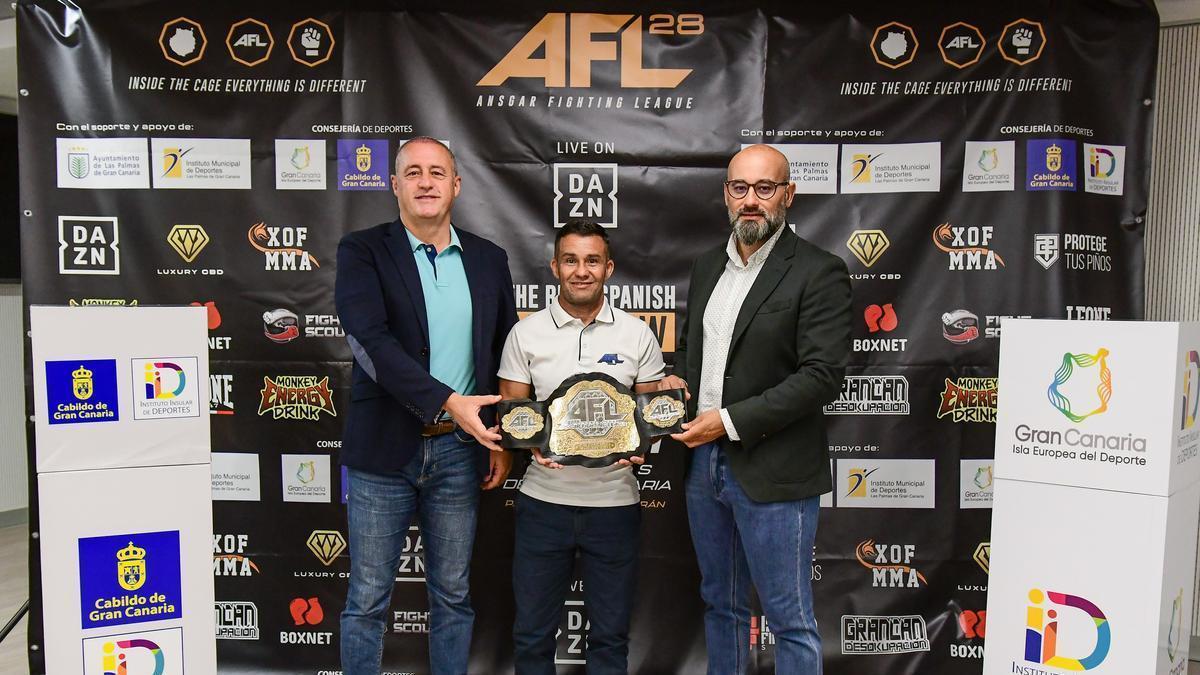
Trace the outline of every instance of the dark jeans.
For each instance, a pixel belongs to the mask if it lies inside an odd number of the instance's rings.
[[[412,518],[416,512],[424,547],[426,585],[430,608],[430,672],[436,675],[466,674],[474,616],[469,593],[469,568],[476,527],[479,486],[478,460],[481,447],[472,439],[466,443],[451,433],[424,439],[421,449],[399,475],[382,475],[350,469],[348,510],[351,569],[346,605],[341,617],[341,657],[345,675],[379,675],[387,615],[399,561]]]
[[[775,636],[775,673],[791,675],[822,675],[822,653],[820,636],[813,608],[811,569],[819,509],[819,496],[780,502],[756,502],[749,498],[733,475],[719,442],[701,445],[694,449],[686,485],[687,507],[692,538],[702,576],[701,595],[705,603],[705,630],[709,675],[736,675],[747,672],[749,661],[750,604],[749,595],[751,584],[756,588],[771,631]]]
[[[579,507],[548,503],[520,494],[516,507],[516,529],[513,571],[516,616],[514,628],[515,668],[519,675],[555,674],[556,634],[561,622],[577,551],[581,562],[585,606],[590,624],[586,649],[587,673],[592,674],[626,673],[630,617],[635,596],[640,520],[640,504],[616,507]]]

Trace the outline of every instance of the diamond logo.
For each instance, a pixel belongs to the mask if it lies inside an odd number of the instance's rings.
[[[856,230],[847,241],[847,247],[865,267],[870,267],[877,262],[890,245],[888,238],[882,230]]]
[[[192,263],[211,240],[203,228],[199,225],[174,225],[168,235],[167,240],[173,249],[188,263]]]
[[[340,532],[327,530],[314,530],[310,535],[306,543],[309,549],[324,565],[328,566],[332,564],[339,554],[343,552],[347,546],[345,540]]]
[[[990,562],[990,542],[981,542],[977,547],[973,555],[974,560],[986,574],[990,574],[989,568]]]

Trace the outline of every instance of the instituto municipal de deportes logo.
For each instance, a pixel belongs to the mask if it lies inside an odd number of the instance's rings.
[[[1082,354],[1064,353],[1062,363],[1055,373],[1054,379],[1047,389],[1047,395],[1050,403],[1072,422],[1078,423],[1092,416],[1107,411],[1112,394],[1112,376],[1106,360],[1110,352],[1105,348],[1101,348],[1094,354]],[[1070,399],[1060,391],[1061,387],[1068,382],[1073,375],[1076,367],[1089,368],[1098,365],[1099,381],[1096,390],[1098,405],[1089,412],[1082,414],[1074,412]]]
[[[1029,590],[1028,597],[1030,604],[1026,609],[1027,621],[1024,661],[1075,671],[1092,670],[1105,661],[1111,645],[1111,627],[1108,619],[1094,603],[1082,597],[1050,591],[1043,591],[1037,588]],[[1082,611],[1090,617],[1096,632],[1095,646],[1090,654],[1081,658],[1062,656],[1057,653],[1058,639],[1060,627],[1058,609],[1043,609],[1042,605],[1047,599],[1053,604]]]

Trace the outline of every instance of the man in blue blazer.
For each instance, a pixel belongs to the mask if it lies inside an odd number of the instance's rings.
[[[399,147],[391,180],[401,214],[398,220],[346,235],[339,244],[335,301],[354,357],[351,396],[340,455],[349,477],[348,517],[351,572],[346,606],[341,616],[341,658],[344,675],[378,675],[393,583],[411,519],[417,514],[424,544],[430,615],[430,669],[434,674],[466,674],[474,614],[469,595],[469,567],[475,534],[479,491],[501,485],[511,466],[511,455],[495,444],[501,437],[490,429],[498,396],[497,364],[508,332],[517,319],[511,278],[504,249],[451,225],[450,211],[462,185],[453,153],[435,138],[417,137]]]

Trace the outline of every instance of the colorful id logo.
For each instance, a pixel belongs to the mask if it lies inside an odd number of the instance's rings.
[[[338,189],[355,191],[368,190],[390,190],[389,178],[390,172],[387,140],[355,140],[339,139],[337,143]]]
[[[1184,358],[1184,370],[1182,380],[1181,404],[1182,408],[1180,430],[1187,430],[1195,425],[1200,406],[1200,353],[1194,350],[1189,350]]]
[[[112,359],[95,360],[46,361],[46,372],[47,411],[50,425],[119,421],[116,374],[116,361]]]
[[[1096,354],[1080,354],[1064,353],[1060,367],[1054,374],[1054,379],[1048,388],[1047,393],[1050,403],[1071,421],[1078,423],[1093,415],[1106,412],[1113,392],[1111,372],[1105,360],[1110,353],[1106,348],[1100,348]],[[1069,398],[1061,390],[1074,375],[1076,367],[1089,368],[1098,365],[1098,384],[1095,390],[1098,401],[1096,407],[1089,412],[1082,414],[1074,412]]]
[[[82,538],[78,539],[82,624],[84,629],[177,618],[182,617],[179,536],[178,530]]]
[[[1025,661],[1075,671],[1090,670],[1099,666],[1107,657],[1111,644],[1111,629],[1109,621],[1101,610],[1089,600],[1076,596],[1044,590],[1030,589],[1028,596],[1030,604],[1027,608],[1027,623],[1025,647]],[[1081,658],[1061,656],[1057,652],[1060,625],[1058,610],[1041,607],[1047,599],[1053,604],[1082,611],[1090,617],[1096,632],[1095,647],[1091,653]],[[1079,622],[1072,622],[1072,626]]]
[[[182,629],[178,628],[163,629],[83,639],[84,665],[83,675],[172,675],[185,673],[182,656]]]
[[[197,417],[201,415],[198,381],[198,359],[194,357],[171,357],[167,358],[134,359],[130,362],[134,388],[134,420]]]

